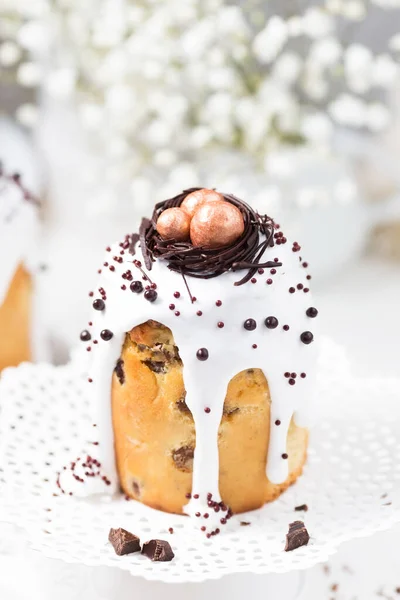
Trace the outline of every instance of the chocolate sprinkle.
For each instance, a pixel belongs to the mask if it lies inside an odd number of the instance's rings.
[[[166,562],[170,561],[174,558],[174,554],[169,543],[163,540],[154,539],[149,541],[144,544],[141,552],[151,560],[157,562]]]
[[[140,244],[145,264],[149,271],[152,267],[152,263],[157,257],[168,261],[168,267],[172,270],[191,277],[206,279],[216,277],[228,271],[232,271],[248,269],[248,273],[234,285],[242,285],[251,279],[257,272],[258,268],[267,268],[281,266],[280,262],[260,262],[266,250],[274,245],[274,231],[275,225],[272,219],[266,215],[259,215],[248,204],[232,195],[223,193],[224,200],[234,205],[241,211],[244,221],[244,232],[233,244],[216,249],[212,249],[201,247],[195,247],[189,242],[178,242],[174,240],[162,240],[156,229],[156,223],[161,213],[168,208],[179,207],[187,195],[202,188],[190,188],[170,199],[156,204],[151,219],[143,219],[139,231]],[[260,233],[266,238],[260,242]]]
[[[114,549],[116,554],[119,556],[125,555],[137,552],[140,552],[140,539],[135,535],[121,528],[115,529],[111,528],[109,534],[108,538]]]
[[[294,510],[297,511],[301,511],[306,512],[308,511],[308,507],[307,504],[301,504],[303,505],[296,506]]]
[[[87,342],[91,340],[91,335],[89,331],[87,330],[83,330],[80,335],[80,336],[81,341]]]
[[[116,364],[114,371],[118,379],[120,384],[123,385],[125,381],[124,365],[124,361],[121,359],[119,359]]]
[[[307,530],[302,521],[295,521],[289,525],[289,530],[286,536],[286,540],[285,551],[287,552],[308,544],[310,537]]]

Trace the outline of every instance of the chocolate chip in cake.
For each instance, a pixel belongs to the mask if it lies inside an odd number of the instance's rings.
[[[174,554],[170,545],[167,541],[155,539],[147,542],[143,545],[142,553],[146,556],[151,560],[157,562],[166,562],[170,561],[174,558]]]
[[[176,402],[176,405],[179,411],[185,414],[190,414],[191,416],[191,412],[185,400],[185,396],[184,396]]]
[[[140,539],[135,535],[121,528],[115,529],[111,528],[109,534],[108,538],[114,549],[116,554],[120,556],[136,552],[140,552]]]
[[[300,511],[307,512],[308,510],[308,506],[305,504],[301,504],[303,505],[296,506],[294,510],[296,511]]]
[[[121,385],[123,385],[125,381],[124,365],[124,361],[121,359],[119,359],[116,364],[114,371]]]
[[[310,537],[307,530],[302,521],[295,521],[289,525],[289,530],[286,536],[286,540],[285,551],[291,551],[295,549],[308,544]]]
[[[166,366],[165,362],[161,361],[157,361],[148,359],[141,362],[144,364],[152,371],[156,373],[165,373],[166,371]]]
[[[172,458],[174,462],[176,467],[180,470],[186,472],[191,472],[193,468],[194,448],[193,446],[183,446],[175,450],[173,450],[172,454]]]
[[[141,495],[141,487],[137,480],[133,479],[132,482],[132,489],[134,494],[137,499],[140,499]]]

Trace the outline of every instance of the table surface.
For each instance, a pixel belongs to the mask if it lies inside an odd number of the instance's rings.
[[[85,596],[85,600],[124,600],[139,594],[143,600],[157,598],[162,590],[163,599],[175,600],[226,597],[232,600],[242,600],[251,592],[252,600],[280,597],[284,600],[293,599],[300,583],[305,585],[301,598],[308,600],[370,600],[379,598],[400,599],[400,562],[397,540],[400,533],[400,525],[389,532],[380,533],[366,539],[345,544],[327,565],[315,567],[306,573],[304,578],[298,574],[271,577],[253,576],[237,576],[225,578],[221,581],[198,585],[178,586],[148,583],[114,569],[92,568],[65,564],[47,559],[21,546],[14,528],[1,524],[0,529],[0,600],[54,600],[71,600]],[[316,304],[320,312],[320,330],[346,348],[355,374],[362,376],[398,376],[400,360],[400,318],[399,314],[400,284],[400,265],[370,260],[365,260],[344,268],[327,282],[314,285]]]

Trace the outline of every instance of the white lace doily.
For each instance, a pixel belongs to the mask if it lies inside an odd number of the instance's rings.
[[[232,518],[221,534],[208,540],[194,528],[193,519],[158,512],[121,496],[110,498],[105,495],[89,498],[57,496],[56,474],[62,465],[69,464],[87,444],[92,422],[90,406],[85,395],[86,386],[77,363],[62,367],[26,364],[5,372],[0,383],[0,465],[1,471],[0,518],[23,528],[32,547],[49,557],[92,566],[107,565],[121,568],[148,579],[175,582],[203,581],[236,572],[279,573],[310,567],[332,555],[342,542],[387,528],[400,520],[400,446],[397,442],[400,416],[400,380],[359,380],[351,378],[344,356],[338,348],[324,341],[318,388],[319,420],[312,433],[308,461],[302,477],[281,498],[259,510]],[[155,537],[169,540],[176,558],[170,563],[153,563],[145,557],[135,554],[118,558],[107,541],[109,527],[123,527],[140,536],[142,542]],[[297,519],[304,520],[311,537],[309,545],[290,552],[283,552],[288,524]],[[295,512],[294,507],[305,504],[309,507],[307,512]]]

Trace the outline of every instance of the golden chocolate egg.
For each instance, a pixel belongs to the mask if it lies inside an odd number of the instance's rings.
[[[161,237],[165,240],[187,241],[189,238],[190,224],[191,220],[188,214],[184,211],[177,207],[175,208],[170,208],[163,211],[158,218],[156,226],[157,231]]]
[[[244,222],[242,214],[238,208],[229,202],[223,201],[216,201],[209,203],[205,203],[197,209],[190,225],[190,236],[193,245],[211,248],[217,248],[231,244],[237,240],[242,234],[244,230]]]
[[[183,201],[180,207],[183,210],[192,218],[197,209],[202,205],[207,202],[223,201],[224,199],[222,195],[214,190],[204,188],[193,192],[187,195]]]

